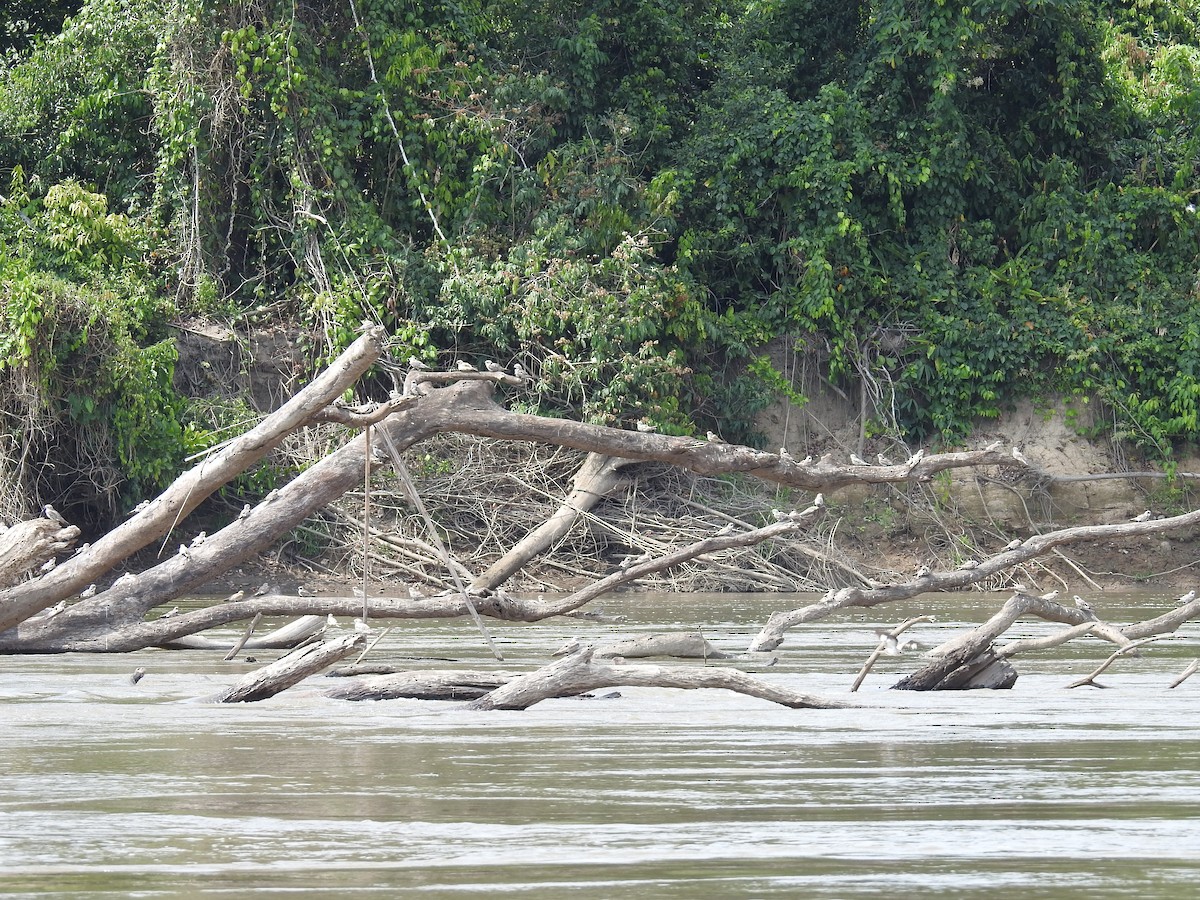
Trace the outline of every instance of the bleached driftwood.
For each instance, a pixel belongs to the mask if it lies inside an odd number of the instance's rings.
[[[18,523],[0,532],[0,588],[16,584],[26,577],[71,548],[81,533],[77,527],[46,518],[36,518]]]
[[[215,698],[217,703],[234,703],[258,701],[275,695],[350,654],[365,643],[365,636],[361,634],[349,634],[329,640],[303,646],[277,661],[250,673]]]
[[[471,710],[524,709],[545,699],[572,696],[602,688],[622,686],[638,686],[686,689],[724,689],[795,708],[826,709],[845,708],[852,705],[788,690],[752,677],[734,669],[611,664],[595,662],[593,647],[583,648],[533,672],[518,677],[470,703]]]
[[[822,600],[804,607],[772,614],[748,648],[756,652],[776,649],[782,644],[787,630],[798,625],[822,619],[839,610],[870,607],[906,599],[929,592],[961,590],[998,572],[1007,570],[1068,544],[1145,535],[1185,528],[1200,524],[1200,509],[1181,515],[1143,522],[1071,527],[1028,538],[1017,547],[1000,552],[969,568],[929,573],[907,582],[872,588],[850,587],[828,592]]]

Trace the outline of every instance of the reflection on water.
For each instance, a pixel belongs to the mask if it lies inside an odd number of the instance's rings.
[[[250,667],[213,654],[149,652],[123,657],[69,656],[0,659],[0,891],[9,896],[188,896],[261,890],[284,896],[454,896],[480,892],[526,897],[719,897],[905,895],[1090,897],[1123,895],[1192,896],[1200,871],[1200,724],[1195,713],[1200,680],[1170,692],[1165,686],[1198,651],[1194,628],[1101,676],[1107,690],[1063,688],[1108,656],[1108,646],[1093,640],[1017,663],[1023,675],[1013,692],[909,695],[885,690],[913,661],[885,658],[858,695],[846,691],[874,641],[873,628],[932,610],[940,621],[914,632],[927,647],[995,606],[987,597],[938,598],[933,607],[856,612],[794,632],[775,655],[740,665],[799,690],[857,700],[863,708],[832,711],[790,710],[727,693],[623,689],[619,698],[546,702],[524,712],[471,713],[458,705],[403,701],[352,705],[319,697],[320,678],[264,703],[224,708],[201,702]],[[565,621],[494,627],[511,668],[536,665],[571,635],[587,640],[699,625],[722,650],[742,650],[779,597],[639,595],[607,603],[629,620],[618,626]],[[478,668],[495,666],[468,623],[436,623],[398,627],[371,656],[380,662],[451,656]],[[1146,617],[1158,603],[1144,596],[1098,600],[1119,621]],[[1053,625],[1021,623],[1020,635],[1043,633]],[[139,664],[149,672],[137,686],[126,677]]]

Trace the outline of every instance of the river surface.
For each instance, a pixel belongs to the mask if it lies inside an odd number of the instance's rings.
[[[987,897],[1194,897],[1200,894],[1200,675],[1171,691],[1166,686],[1200,651],[1200,624],[1117,664],[1099,679],[1108,689],[1065,687],[1103,661],[1111,648],[1094,638],[1016,660],[1022,675],[1012,691],[928,694],[887,691],[916,657],[883,658],[856,695],[848,687],[877,640],[872,630],[926,612],[939,619],[911,633],[927,647],[988,616],[998,597],[937,595],[922,604],[847,613],[791,632],[780,650],[736,664],[780,685],[862,704],[860,708],[832,711],[792,710],[728,692],[622,688],[618,696],[547,701],[526,711],[470,712],[458,704],[412,701],[352,703],[323,698],[318,677],[266,702],[229,707],[202,701],[256,666],[220,661],[221,653],[152,651],[120,656],[75,655],[0,658],[0,894],[7,897],[206,896],[656,898],[915,896]],[[770,611],[808,602],[803,595],[623,595],[604,604],[620,625],[560,619],[534,625],[491,624],[509,669],[536,667],[571,636],[595,641],[697,627],[722,650],[742,651]],[[414,667],[495,667],[469,621],[398,626],[367,658]],[[1118,622],[1142,619],[1171,606],[1159,596],[1107,595],[1092,599],[1102,616]],[[1022,621],[1016,636],[1047,633],[1058,626]],[[127,677],[136,665],[148,671],[136,686]]]

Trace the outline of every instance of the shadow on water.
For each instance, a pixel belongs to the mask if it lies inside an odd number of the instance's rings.
[[[874,628],[932,611],[939,621],[913,632],[926,647],[987,616],[996,598],[945,596],[919,606],[850,613],[791,633],[778,652],[735,664],[796,689],[858,701],[862,708],[830,711],[790,710],[725,692],[622,689],[620,698],[548,701],[524,712],[471,713],[458,705],[402,701],[354,704],[323,699],[318,678],[265,703],[223,708],[199,702],[254,666],[220,661],[221,654],[148,652],[116,657],[76,655],[0,659],[0,892],[8,896],[190,896],[257,893],[312,896],[732,897],[942,894],[957,897],[1193,896],[1200,873],[1200,733],[1193,680],[1172,692],[1165,687],[1198,651],[1194,626],[1102,675],[1107,690],[1064,688],[1108,656],[1109,646],[1093,639],[1019,661],[1022,676],[1012,692],[912,695],[885,690],[915,662],[886,657],[858,694],[847,693],[854,674],[875,643]],[[697,626],[723,650],[741,651],[770,611],[795,601],[775,595],[625,595],[605,605],[627,621],[605,626],[563,619],[529,626],[494,624],[511,669],[534,667],[572,635],[588,641]],[[435,622],[397,627],[371,659],[428,668],[414,657],[449,657],[478,668],[495,667],[469,623]],[[1116,622],[1144,618],[1165,604],[1148,596],[1105,596],[1095,603]],[[1043,633],[1054,626],[1022,622],[1019,636]],[[149,672],[136,686],[126,677],[136,665]]]

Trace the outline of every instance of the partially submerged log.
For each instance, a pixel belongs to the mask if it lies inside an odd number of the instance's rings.
[[[714,646],[698,632],[675,632],[671,633],[645,635],[598,646],[594,654],[594,658],[610,658],[619,657],[624,659],[658,657],[701,659],[731,659],[736,655],[724,652]]]
[[[275,662],[250,673],[215,698],[216,702],[223,703],[253,702],[265,699],[281,692],[348,655],[365,644],[365,636],[360,634],[350,634],[330,640],[303,646]]]
[[[1089,635],[1109,640],[1125,652],[1134,648],[1135,641],[1172,631],[1185,621],[1200,614],[1200,599],[1196,599],[1163,616],[1120,628],[1101,621],[1090,610],[1064,606],[1047,597],[1034,596],[1017,592],[988,621],[967,633],[954,638],[928,653],[922,666],[892,686],[898,690],[950,690],[968,687],[1009,687],[1016,681],[1016,671],[1007,660],[1015,654],[1057,645],[1074,638]],[[1046,620],[1071,625],[1070,629],[1048,638],[1010,644],[997,650],[991,645],[1023,615],[1033,615]]]
[[[849,608],[871,607],[937,591],[961,590],[997,573],[1053,551],[1060,546],[1075,543],[1159,533],[1200,524],[1200,509],[1180,515],[1156,520],[1105,525],[1071,527],[1028,538],[970,567],[938,572],[930,571],[920,574],[911,581],[872,588],[851,587],[829,592],[818,602],[801,608],[772,614],[749,646],[750,652],[773,651],[782,644],[787,630],[798,625],[822,619],[837,611]],[[1178,614],[1177,610],[1161,618],[1168,619]]]
[[[353,678],[323,691],[324,695],[331,698],[351,701],[405,699],[452,701],[472,700],[484,696],[514,677],[511,673],[453,670],[391,673]]]
[[[607,687],[638,686],[686,689],[725,689],[794,708],[825,709],[847,708],[854,705],[795,692],[760,680],[733,669],[610,664],[595,661],[593,647],[583,648],[533,672],[516,678],[470,703],[469,708],[477,710],[506,709],[525,709],[545,699],[572,696]]]

